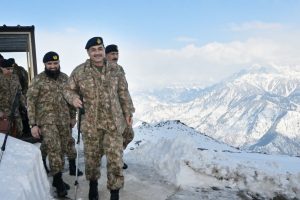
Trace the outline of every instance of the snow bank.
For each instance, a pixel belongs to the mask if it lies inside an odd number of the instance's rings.
[[[191,137],[191,133],[184,131],[180,127],[181,134],[174,124],[167,124],[161,127],[155,126],[149,126],[146,128],[139,128],[135,129],[135,137],[134,141],[140,141],[132,144],[131,148],[135,150],[127,152],[126,159],[131,159],[133,162],[144,163],[155,168],[169,181],[183,188],[196,187],[215,187],[224,188],[228,187],[260,194],[263,198],[271,198],[279,194],[284,195],[289,198],[300,198],[300,168],[300,159],[296,157],[250,153],[236,150],[234,151],[230,150],[231,147],[224,148],[224,144],[216,143],[212,145],[212,139],[210,145],[207,145],[208,138],[204,135],[198,134]]]
[[[9,136],[7,140],[6,147],[0,165],[0,198],[4,200],[44,200],[51,199],[50,192],[50,188],[46,173],[44,169],[39,149],[35,146],[31,144],[14,138]],[[0,145],[2,146],[5,134],[0,133]]]

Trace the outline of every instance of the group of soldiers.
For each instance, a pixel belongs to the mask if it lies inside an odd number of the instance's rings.
[[[9,131],[12,136],[19,138],[29,133],[30,135],[30,131],[28,125],[28,119],[26,109],[26,95],[28,88],[28,74],[26,70],[22,67],[17,64],[13,58],[5,59],[0,53],[0,69],[1,67],[0,74],[0,130],[7,133],[9,124],[8,123],[11,112],[13,100],[18,101],[18,105],[12,117],[14,118],[13,122],[10,126],[11,130]],[[19,99],[15,99],[19,91]]]
[[[45,67],[44,71],[36,76],[32,81],[26,93],[22,92],[20,99],[20,105],[27,110],[32,137],[42,139],[41,149],[43,160],[46,168],[46,157],[48,157],[50,172],[53,176],[53,180],[52,184],[56,189],[58,197],[62,197],[66,196],[70,187],[67,183],[63,181],[62,172],[64,168],[64,159],[67,155],[69,162],[70,175],[82,175],[83,173],[76,167],[75,162],[76,156],[75,141],[72,136],[72,129],[76,123],[76,109],[81,110],[81,128],[84,146],[85,166],[85,172],[86,178],[89,182],[89,200],[99,200],[98,185],[98,180],[101,176],[100,172],[101,158],[105,155],[107,159],[107,187],[110,191],[111,195],[110,200],[119,200],[119,191],[124,185],[123,169],[128,167],[123,161],[123,151],[126,147],[133,139],[134,135],[132,127],[132,117],[135,110],[133,104],[130,94],[128,90],[128,85],[123,68],[118,64],[119,52],[117,45],[109,45],[105,48],[102,37],[93,37],[87,41],[85,48],[89,57],[86,61],[75,68],[69,77],[64,73],[60,71],[60,60],[59,56],[56,52],[50,51],[44,55],[43,60]],[[22,88],[20,82],[15,79],[13,72],[8,79],[7,70],[12,71],[7,65],[6,61],[1,65],[2,75],[0,73],[0,99],[1,103],[0,112],[9,113],[9,109],[11,105],[14,93],[18,90]],[[10,97],[6,104],[2,104],[2,93]]]

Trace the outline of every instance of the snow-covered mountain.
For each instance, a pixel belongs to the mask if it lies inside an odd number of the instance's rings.
[[[283,155],[269,155],[258,153],[247,152],[237,149],[215,140],[191,128],[177,120],[173,121],[165,121],[151,124],[145,123],[137,124],[135,130],[135,136],[133,142],[129,144],[125,154],[125,160],[131,167],[135,163],[143,163],[156,169],[160,175],[164,177],[167,182],[175,184],[179,189],[166,199],[171,200],[192,199],[190,200],[207,199],[295,199],[300,198],[300,191],[298,185],[300,181],[299,170],[297,166],[300,158]]]
[[[152,123],[164,120],[180,120],[190,126],[201,132],[226,143],[244,149],[269,153],[280,153],[292,155],[300,155],[300,72],[286,68],[270,67],[254,67],[250,69],[242,71],[215,85],[202,89],[198,88],[186,89],[171,88],[148,92],[135,93],[133,97],[137,112],[135,116],[137,119]]]

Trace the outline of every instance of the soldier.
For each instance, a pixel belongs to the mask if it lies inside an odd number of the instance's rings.
[[[25,97],[28,89],[28,72],[21,66],[20,66],[16,63],[14,58],[9,58],[8,61],[12,63],[13,67],[13,73],[16,74],[17,74],[20,83],[22,88],[22,93]]]
[[[1,62],[0,84],[0,120],[8,120],[8,117],[11,111],[12,105],[17,93],[17,92],[21,92],[21,86],[18,79],[17,75],[13,74],[13,67],[9,61],[4,59]],[[22,136],[22,131],[23,127],[22,124],[22,120],[18,109],[15,110],[13,121],[11,123],[10,130],[8,130],[11,136],[13,136],[19,138]],[[21,94],[19,99],[18,99],[20,107],[25,108],[25,99],[23,95]]]
[[[114,44],[112,44],[107,46],[106,45],[105,52],[107,61],[117,64],[119,57],[119,53],[118,46]],[[128,144],[133,140],[134,136],[134,132],[132,126],[127,126],[125,129],[125,130],[122,135],[123,137],[123,150],[125,150]],[[127,169],[128,167],[128,166],[124,161],[123,169]],[[134,108],[131,109],[134,110]],[[131,104],[133,105],[132,102]]]
[[[48,154],[48,158],[51,172],[53,176],[53,181],[52,185],[56,188],[58,196],[63,197],[67,195],[67,190],[71,187],[65,183],[62,178],[62,171],[64,167],[64,156],[67,152],[68,144],[70,141],[70,124],[75,125],[76,111],[71,109],[70,105],[66,102],[63,96],[63,85],[67,82],[68,76],[60,71],[60,65],[59,56],[57,53],[50,51],[44,55],[43,60],[45,67],[45,71],[36,76],[33,81],[28,90],[27,99],[29,122],[31,126],[31,132],[34,138],[40,138],[42,135],[42,145],[44,145]],[[75,157],[74,159],[74,165],[75,163]]]
[[[20,85],[21,83],[22,93],[26,101],[26,95],[28,88],[28,75],[27,71],[16,63],[14,58],[9,58],[8,61],[13,67],[13,73],[17,75],[19,79]],[[24,109],[21,107],[19,107],[20,114],[22,119],[23,131],[23,139],[26,137],[30,137],[31,135],[27,113],[27,109],[26,108]]]
[[[132,124],[133,105],[130,97],[124,71],[120,66],[111,64],[105,60],[105,48],[101,37],[94,37],[87,41],[85,48],[89,56],[87,60],[74,69],[65,87],[64,94],[68,102],[73,104],[77,108],[84,108],[84,113],[82,116],[82,130],[84,146],[86,179],[89,180],[89,200],[98,200],[99,196],[98,191],[98,181],[100,174],[101,157],[105,154],[107,159],[107,187],[110,191],[111,195],[110,200],[119,200],[119,189],[123,187],[124,183],[123,168],[122,170],[123,162],[122,158],[123,154],[123,139],[122,134],[125,128]],[[83,103],[80,99],[80,96],[83,97]]]

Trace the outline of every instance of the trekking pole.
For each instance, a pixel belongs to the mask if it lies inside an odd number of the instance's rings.
[[[7,139],[10,132],[11,132],[10,128],[11,130],[11,124],[12,124],[16,109],[18,107],[19,103],[19,99],[21,94],[20,90],[17,90],[16,95],[15,95],[11,109],[11,112],[8,118],[9,120],[8,126],[8,130],[5,135],[4,141],[1,148],[0,159],[0,164],[2,160],[2,157],[4,153],[6,146]]]
[[[77,192],[79,184],[78,181],[78,170],[79,156],[79,152],[78,154],[79,150],[80,139],[81,125],[81,115],[84,113],[83,108],[79,108],[78,111],[78,119],[77,126],[78,132],[76,146],[76,152],[77,156],[76,157],[76,177],[74,185],[75,185],[75,197],[74,199],[76,200],[77,198]],[[83,102],[83,98],[81,95],[80,98],[81,102]]]

